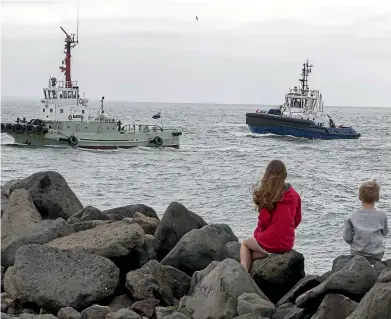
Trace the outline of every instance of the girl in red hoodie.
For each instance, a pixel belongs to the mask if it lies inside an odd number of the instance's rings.
[[[301,223],[301,200],[300,196],[291,185],[285,182],[287,175],[286,167],[282,161],[278,160],[273,160],[268,164],[260,186],[256,188],[253,194],[253,200],[259,213],[258,218],[258,223],[253,236],[243,241],[240,251],[240,257],[241,263],[248,271],[253,260],[267,257],[271,253],[283,253],[289,251],[293,248],[295,235],[295,228]]]

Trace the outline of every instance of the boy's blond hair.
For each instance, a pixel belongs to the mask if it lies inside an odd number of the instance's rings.
[[[362,184],[359,189],[359,198],[362,202],[367,203],[374,203],[379,201],[379,195],[380,187],[376,180],[374,179],[375,180],[370,180],[363,183]]]

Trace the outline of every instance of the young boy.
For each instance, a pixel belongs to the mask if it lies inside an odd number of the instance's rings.
[[[362,203],[362,209],[353,213],[350,217],[345,220],[343,236],[344,240],[350,245],[351,253],[353,255],[360,255],[366,257],[370,262],[380,261],[383,257],[385,248],[382,243],[382,238],[387,235],[389,231],[386,213],[375,209],[375,202],[379,202],[379,193],[380,187],[375,180],[364,182],[359,189],[359,199]]]

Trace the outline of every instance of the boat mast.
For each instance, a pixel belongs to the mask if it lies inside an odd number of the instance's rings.
[[[77,36],[75,41],[75,34],[73,34],[69,35],[60,25],[61,30],[64,32],[66,36],[65,41],[65,48],[64,46],[65,52],[64,50],[65,56],[65,67],[61,66],[60,65],[60,70],[65,73],[65,87],[68,88],[72,88],[71,71],[71,49],[75,47],[78,43],[78,33],[77,31]],[[64,65],[64,61],[62,61],[63,63]]]
[[[302,74],[301,74],[302,76],[303,77],[298,80],[301,82],[301,93],[302,95],[306,95],[309,91],[308,80],[308,76],[310,72],[311,74],[311,69],[313,66],[314,65],[310,65],[308,59],[303,65]]]

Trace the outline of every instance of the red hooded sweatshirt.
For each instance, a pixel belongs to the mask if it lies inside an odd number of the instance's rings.
[[[266,207],[261,209],[258,218],[258,225],[254,232],[254,236],[261,247],[270,253],[282,253],[290,250],[294,247],[295,229],[301,222],[301,200],[300,196],[290,184],[288,188],[283,195],[283,199],[277,203],[276,207],[273,211],[269,211]]]

